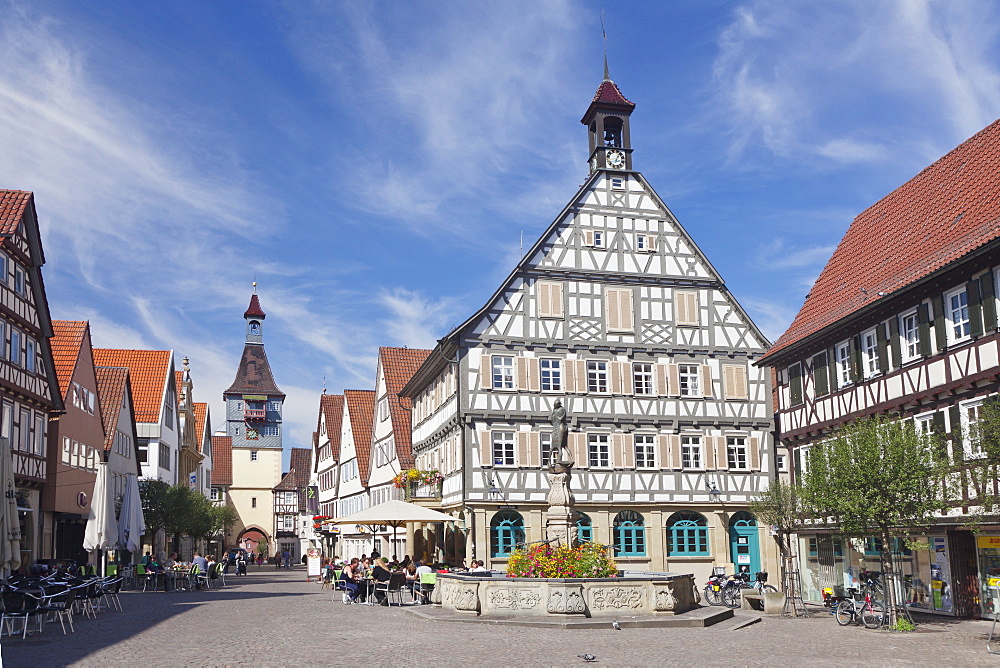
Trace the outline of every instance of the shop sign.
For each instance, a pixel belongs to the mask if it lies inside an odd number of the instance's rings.
[[[977,544],[979,548],[1000,548],[1000,536],[979,536],[977,539]]]
[[[751,564],[750,555],[746,554],[738,554],[737,557],[737,564]]]

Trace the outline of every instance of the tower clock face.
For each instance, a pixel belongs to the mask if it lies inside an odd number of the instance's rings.
[[[606,161],[609,167],[617,169],[620,169],[624,167],[626,161],[624,152],[616,149],[606,151]]]

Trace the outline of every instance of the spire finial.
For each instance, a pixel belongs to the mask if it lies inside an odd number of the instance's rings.
[[[604,73],[603,80],[606,81],[610,81],[610,79],[607,57],[607,38],[604,20],[604,11],[602,8],[601,17],[602,32],[604,56]]]
[[[252,283],[253,291],[254,294],[256,294],[257,283],[255,279]]]
[[[327,388],[325,374],[323,376],[323,387],[322,394],[326,394],[327,392]]]

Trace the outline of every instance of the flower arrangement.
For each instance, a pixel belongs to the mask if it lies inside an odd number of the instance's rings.
[[[321,515],[317,515],[312,518],[314,530],[319,530],[323,528],[323,520],[333,519],[329,516]]]
[[[575,547],[562,546],[554,547],[544,543],[527,546],[516,550],[508,558],[507,577],[536,578],[604,578],[617,577],[618,571],[617,566],[607,547],[596,543],[584,543]]]
[[[405,488],[408,484],[423,485],[435,485],[440,483],[444,480],[444,476],[437,470],[428,470],[408,469],[402,471],[393,478],[392,482],[396,488]]]

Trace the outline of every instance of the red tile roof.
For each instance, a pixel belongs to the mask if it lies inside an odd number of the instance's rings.
[[[295,484],[298,489],[305,489],[309,484],[311,460],[311,451],[307,448],[296,448],[292,447],[290,455],[290,470],[294,471],[295,475]]]
[[[181,399],[184,395],[184,388],[183,371],[174,371],[174,377],[176,389],[176,396],[179,404]]]
[[[262,319],[266,319],[266,314],[263,312],[259,302],[258,296],[255,292],[251,298],[248,308],[244,314],[244,318],[255,317]]]
[[[854,312],[880,298],[879,293],[891,295],[1000,236],[1000,123],[999,119],[957,147],[856,217],[817,280],[791,325],[763,358],[773,358],[776,353],[848,317]]]
[[[94,367],[98,386],[98,392],[105,435],[104,450],[109,453],[114,445],[114,440],[124,399],[129,390],[129,372],[127,368],[117,367]]]
[[[61,396],[66,399],[88,329],[88,321],[75,321],[53,320],[52,323],[54,336],[50,339],[53,358],[53,363],[58,380]]]
[[[610,104],[621,105],[633,108],[637,105],[624,97],[617,85],[613,81],[607,80],[603,80],[595,94],[592,102]]]
[[[405,469],[414,467],[414,458],[412,454],[411,431],[411,411],[404,409],[398,394],[420,367],[430,354],[430,350],[389,347],[380,347],[379,356],[388,394],[394,441],[400,468]]]
[[[263,345],[249,343],[245,345],[234,382],[223,394],[243,394],[266,395],[272,397],[285,397],[274,381]]]
[[[32,203],[33,193],[28,191],[12,190],[0,190],[0,235],[9,235],[15,233],[27,207]]]
[[[202,402],[194,402],[193,406],[195,421],[195,432],[197,440],[197,448],[199,453],[203,453],[203,447],[205,434],[211,427],[207,424],[208,412],[208,403]]]
[[[318,418],[317,431],[319,431],[319,420],[325,418],[327,432],[327,436],[331,444],[331,457],[335,460],[339,461],[340,455],[340,442],[343,413],[343,403],[344,397],[341,395],[333,395],[323,394],[320,398],[320,417]]]
[[[172,359],[172,351],[110,349],[94,348],[95,366],[127,367],[129,368],[137,423],[158,423],[160,419],[161,407],[167,383],[172,380],[169,376]]]
[[[362,484],[366,487],[368,486],[370,471],[370,456],[375,399],[375,392],[371,390],[345,390],[344,395],[357,455],[359,471]]]
[[[284,475],[277,485],[271,491],[296,491],[297,488],[295,482],[295,473],[294,469],[284,474]]]
[[[213,466],[211,480],[213,486],[232,486],[232,438],[228,436],[212,436],[212,452]]]

